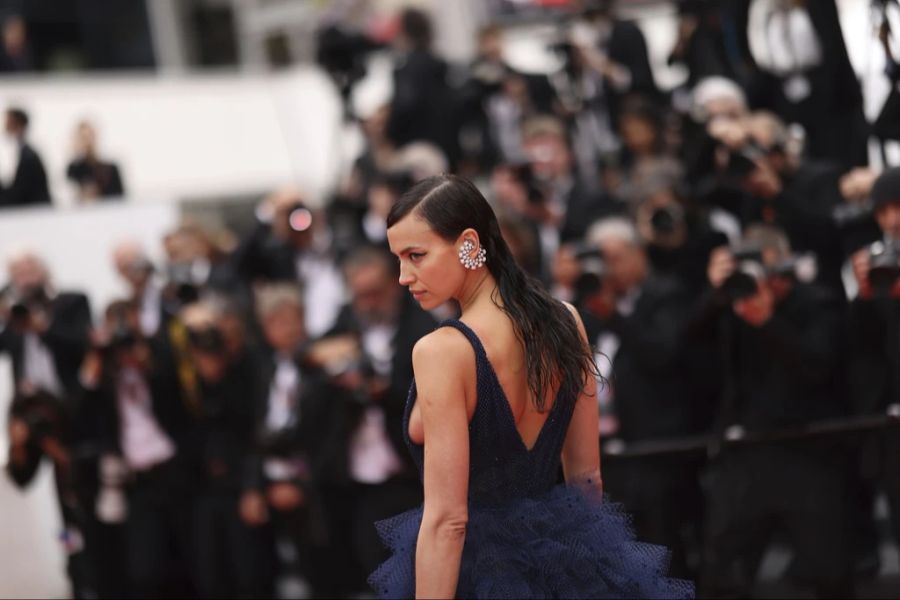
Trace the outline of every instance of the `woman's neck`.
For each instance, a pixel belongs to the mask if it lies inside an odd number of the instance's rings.
[[[497,287],[496,281],[491,273],[485,268],[482,272],[480,271],[473,273],[463,286],[463,290],[457,299],[459,303],[461,311],[464,314],[470,311],[475,307],[492,301],[493,292]]]

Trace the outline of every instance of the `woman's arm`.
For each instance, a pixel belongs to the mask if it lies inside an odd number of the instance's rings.
[[[572,484],[583,484],[595,491],[602,492],[599,445],[599,410],[597,398],[597,382],[592,373],[586,376],[582,390],[577,399],[562,451],[562,464],[566,482]],[[589,346],[584,326],[576,309],[570,305],[566,304],[573,315],[579,330],[582,342],[589,351]]]
[[[417,400],[424,427],[424,511],[417,543],[415,568],[417,598],[453,598],[456,591],[468,516],[467,503],[469,464],[469,440],[465,382],[467,372],[474,374],[473,352],[468,343],[455,329],[442,328],[424,337],[414,347],[412,356],[417,389]]]

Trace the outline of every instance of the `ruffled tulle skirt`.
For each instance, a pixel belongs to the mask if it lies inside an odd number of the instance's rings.
[[[518,499],[500,507],[470,507],[466,537],[456,595],[465,598],[693,598],[694,591],[691,583],[666,577],[669,554],[665,548],[636,541],[627,516],[618,505],[587,496],[578,489],[560,485],[541,497]],[[418,508],[375,524],[380,536],[393,555],[369,577],[370,586],[383,598],[412,598],[415,592],[414,569],[416,543],[423,511]]]

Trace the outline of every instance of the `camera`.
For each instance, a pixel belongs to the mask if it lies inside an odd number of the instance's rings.
[[[735,249],[732,253],[736,266],[734,272],[725,279],[720,289],[723,296],[732,302],[750,297],[757,293],[758,281],[768,273],[763,262],[761,249],[756,246],[743,246]]]
[[[139,337],[128,322],[127,317],[123,314],[119,314],[112,317],[112,326],[108,343],[100,349],[108,354],[119,350],[125,350],[130,349],[137,345]]]
[[[507,166],[517,182],[525,188],[529,204],[536,205],[542,204],[545,199],[545,194],[536,175],[530,163],[526,162],[512,163]]]
[[[838,228],[842,230],[848,230],[871,225],[875,223],[874,216],[874,206],[870,199],[860,202],[847,202],[837,205],[831,212],[831,219]]]
[[[649,222],[655,234],[661,236],[672,235],[684,222],[684,211],[679,205],[671,205],[669,206],[664,206],[654,209],[650,216]]]
[[[13,327],[20,328],[26,328],[33,312],[43,311],[46,312],[50,304],[50,299],[43,287],[36,287],[25,291],[17,295],[13,295],[10,300],[10,321]]]
[[[815,256],[811,254],[791,255],[772,265],[766,265],[763,260],[762,249],[755,245],[742,245],[731,251],[736,265],[735,271],[723,282],[720,291],[723,296],[732,302],[750,297],[756,294],[758,289],[758,281],[765,277],[788,277],[798,281],[809,282],[815,279],[817,272],[817,265]]]
[[[869,246],[870,261],[869,282],[875,290],[885,290],[891,288],[900,276],[900,242],[893,240],[875,242]]]
[[[604,278],[607,270],[602,253],[599,249],[582,243],[574,245],[573,251],[579,266],[579,274],[574,283],[576,304],[598,292],[602,287]]]
[[[727,164],[724,170],[723,175],[727,178],[738,182],[742,181],[754,171],[757,167],[757,161],[766,156],[766,152],[756,144],[748,143],[740,148],[730,151]]]
[[[43,390],[38,390],[31,393],[20,393],[15,396],[10,405],[10,418],[21,419],[28,427],[30,437],[39,445],[43,439],[50,437],[62,439],[66,425],[66,418],[61,401],[53,395]]]
[[[288,225],[293,232],[304,232],[310,229],[313,223],[313,216],[311,211],[302,203],[295,203],[287,212],[287,219]]]
[[[367,61],[369,54],[383,46],[361,33],[344,29],[334,24],[319,30],[316,35],[315,60],[332,79],[337,87],[344,107],[345,118],[351,117],[350,99],[353,88],[367,73]]]
[[[208,326],[201,328],[188,328],[187,333],[188,340],[193,349],[207,354],[218,355],[224,355],[227,351],[227,347],[225,337],[221,330],[213,326]]]
[[[167,271],[168,287],[176,302],[181,306],[193,303],[199,300],[201,291],[201,286],[197,284],[193,269],[194,263],[189,261],[168,263],[166,271]]]

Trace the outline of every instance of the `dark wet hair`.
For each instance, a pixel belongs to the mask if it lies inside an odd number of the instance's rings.
[[[388,229],[412,212],[427,222],[433,231],[447,241],[454,242],[465,229],[471,228],[476,231],[487,254],[486,266],[495,279],[502,303],[498,303],[496,296],[491,299],[511,318],[517,337],[524,343],[529,385],[537,410],[545,410],[545,394],[558,382],[564,398],[574,399],[582,391],[585,378],[596,376],[596,369],[590,349],[583,341],[572,313],[550,295],[539,281],[531,277],[516,263],[501,233],[497,218],[487,201],[470,181],[454,175],[439,175],[422,180],[409,190],[392,208],[387,218]]]

